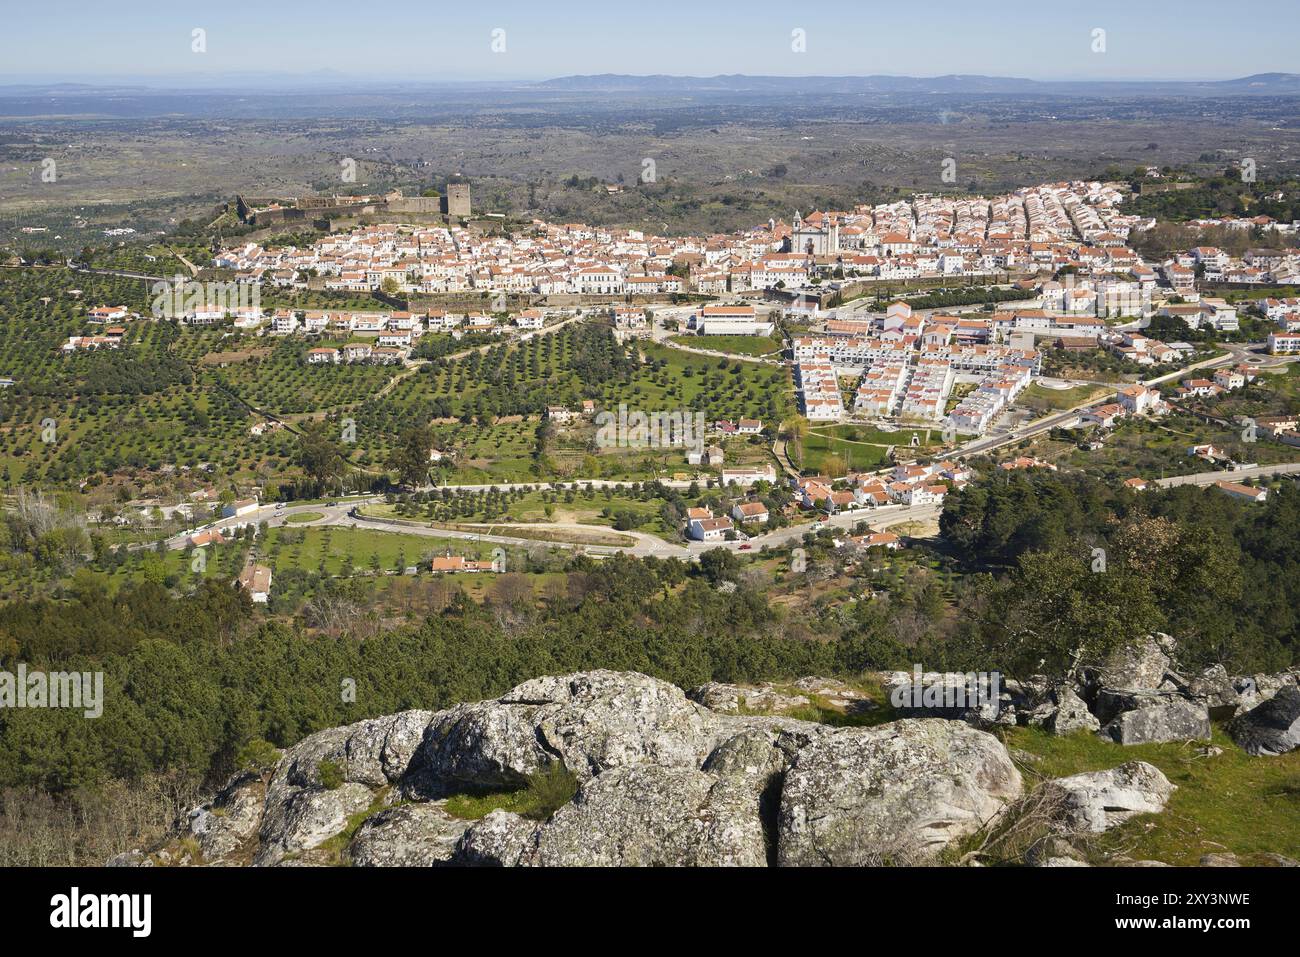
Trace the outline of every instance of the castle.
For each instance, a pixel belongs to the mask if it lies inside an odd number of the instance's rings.
[[[446,188],[444,211],[448,216],[462,218],[470,218],[471,211],[470,184],[465,181],[448,181]]]

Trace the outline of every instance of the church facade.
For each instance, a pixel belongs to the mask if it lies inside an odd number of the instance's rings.
[[[797,210],[793,220],[791,238],[791,251],[819,256],[833,255],[840,253],[840,226],[837,218],[815,211],[806,221]]]

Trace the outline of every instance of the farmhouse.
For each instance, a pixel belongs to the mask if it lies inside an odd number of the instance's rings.
[[[248,592],[252,601],[256,603],[268,603],[272,579],[272,569],[267,566],[256,564],[251,564],[246,566],[240,574],[236,582],[239,587]]]
[[[735,521],[743,524],[752,522],[763,523],[769,519],[769,513],[767,507],[761,502],[747,502],[734,505],[731,516]]]
[[[431,560],[431,572],[439,574],[462,572],[474,573],[483,572],[490,572],[495,570],[491,561],[484,561],[468,559],[462,556],[444,555],[446,556],[434,556]]]
[[[112,306],[102,305],[88,309],[88,320],[93,323],[101,323],[126,319],[130,314],[129,309],[124,305]]]
[[[203,531],[192,534],[188,537],[187,542],[191,547],[203,547],[209,545],[224,544],[226,540],[219,530],[213,529],[214,530]]]
[[[852,537],[851,541],[860,546],[866,548],[880,547],[889,550],[899,550],[902,546],[901,539],[896,534],[889,532],[872,532],[859,536]]]
[[[716,518],[692,519],[688,524],[688,534],[692,539],[700,541],[715,541],[724,540],[729,532],[733,532],[733,524],[730,518],[723,517]]]
[[[1124,407],[1117,403],[1109,403],[1087,410],[1082,417],[1084,421],[1094,423],[1103,428],[1112,428],[1125,413]]]
[[[1231,497],[1255,503],[1264,503],[1267,498],[1267,489],[1248,486],[1243,484],[1225,481],[1216,482],[1216,487]]]
[[[1158,390],[1140,384],[1136,384],[1119,390],[1117,398],[1119,403],[1127,413],[1138,415],[1148,413],[1155,414],[1164,411],[1164,403]]]

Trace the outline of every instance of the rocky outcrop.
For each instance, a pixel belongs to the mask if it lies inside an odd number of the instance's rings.
[[[369,809],[377,798],[376,792],[403,779],[433,712],[416,710],[316,732],[287,751],[274,770],[267,791],[259,831],[260,847],[253,862],[261,866],[278,863],[287,856],[308,850],[344,830],[352,816]],[[337,767],[343,781],[338,787],[327,787],[321,771],[325,766]]]
[[[851,712],[869,710],[877,707],[877,703],[865,693],[838,679],[815,677],[803,677],[792,682],[792,686],[802,692],[819,697],[831,708]]]
[[[403,805],[384,810],[368,818],[356,832],[347,848],[347,858],[354,866],[399,866],[407,867],[444,865],[452,860],[458,841],[473,822],[447,814],[440,802]]]
[[[467,829],[459,840],[453,856],[453,863],[463,866],[507,867],[521,865],[526,854],[531,855],[537,825],[517,814],[501,810],[491,812]]]
[[[269,802],[295,788],[320,785],[319,769],[323,761],[335,764],[342,770],[345,781],[376,788],[399,781],[405,774],[430,720],[435,716],[433,712],[416,710],[379,718],[364,720],[351,725],[325,730],[309,736],[288,751],[275,770],[268,794]]]
[[[1178,741],[1209,740],[1211,736],[1211,726],[1208,712],[1204,706],[1188,700],[1171,698],[1152,701],[1144,706],[1117,714],[1098,733],[1120,744],[1128,745]]]
[[[908,717],[871,727],[833,727],[774,714],[727,713],[712,711],[671,685],[636,673],[598,671],[527,681],[498,698],[435,711],[412,711],[316,732],[285,752],[268,778],[239,774],[211,801],[192,812],[180,837],[185,837],[165,854],[119,856],[118,863],[253,863],[266,866],[349,864],[359,866],[735,866],[916,863],[933,860],[958,840],[995,821],[1022,793],[1022,781],[1004,744],[972,722]],[[1059,831],[1105,829],[1129,815],[1159,809],[1161,789],[1142,764],[1064,781],[1071,824]],[[499,809],[473,822],[452,815],[447,797],[528,786],[531,797],[510,798],[511,806],[533,808],[531,818]],[[1085,709],[1068,689],[1054,698],[1053,727],[1086,724]],[[574,776],[572,797],[550,777],[560,765]],[[821,698],[833,688],[819,678],[803,689]],[[1040,855],[1043,861],[1072,856],[1057,852]]]
[[[759,811],[759,790],[742,775],[720,775],[689,768],[673,768],[654,765],[636,765],[612,769],[583,784],[572,802],[561,809],[536,832],[527,863],[545,866],[765,866],[767,858],[762,822]]]
[[[687,691],[688,698],[717,713],[732,714],[782,714],[820,702],[832,709],[845,713],[857,713],[878,707],[868,695],[837,679],[808,677],[783,685],[770,682],[754,685],[741,685],[711,682]]]
[[[1118,743],[1129,744],[1206,740],[1210,737],[1210,707],[1221,708],[1227,700],[1223,676],[1212,669],[1189,680],[1182,677],[1175,668],[1176,640],[1158,632],[1116,649],[1102,664],[1084,669],[1077,691],[1089,714],[1099,722],[1098,735]],[[1083,711],[1072,707],[1065,722],[1066,728],[1090,727],[1091,723]]]
[[[956,719],[982,726],[988,726],[998,722],[1003,702],[1001,693],[979,675],[953,672],[930,672],[922,673],[900,671],[881,674],[881,678],[887,697],[895,712],[902,717]]]
[[[466,787],[517,787],[525,783],[529,775],[557,760],[583,781],[608,769],[641,762],[697,767],[714,747],[716,734],[711,712],[688,699],[678,687],[638,674],[597,671],[568,676],[539,678],[520,685],[497,700],[458,706],[438,715],[426,728],[416,761],[418,773],[410,783],[415,796],[437,795]]]
[[[1235,683],[1222,665],[1214,665],[1191,677],[1186,684],[1186,692],[1193,699],[1205,705],[1211,718],[1215,720],[1228,720],[1239,712],[1241,705],[1241,696]]]
[[[1033,842],[1026,851],[1024,863],[1033,867],[1054,866],[1074,866],[1050,863],[1067,859],[1083,864],[1084,860],[1081,852],[1065,838],[1069,835],[1048,833],[1042,839]],[[1026,800],[1034,800],[1032,796]]]
[[[1159,689],[1172,663],[1171,655],[1177,645],[1170,636],[1157,633],[1143,638],[1120,648],[1095,670],[1093,680],[1097,687],[1124,690]]]
[[[370,808],[374,799],[374,793],[362,783],[347,782],[336,788],[312,787],[295,789],[272,807],[268,804],[259,832],[261,845],[253,862],[260,867],[279,863],[288,855],[311,850],[345,830],[351,817]]]
[[[1056,830],[1067,833],[1101,833],[1139,814],[1161,812],[1176,788],[1157,768],[1145,762],[1133,761],[1109,770],[1078,774],[1050,781],[1043,785],[1056,799],[1053,803],[1053,825]]]
[[[913,719],[865,729],[843,729],[817,739],[797,751],[786,772],[781,795],[777,840],[779,864],[786,866],[914,863],[932,858],[949,843],[989,822],[1022,791],[1021,777],[1001,743],[991,735],[961,723],[936,719]]]
[[[717,713],[739,714],[743,712],[779,713],[810,705],[813,701],[808,696],[780,691],[771,683],[755,686],[747,686],[713,682],[689,690],[687,694],[690,699]]]
[[[1044,726],[1056,735],[1065,735],[1080,731],[1094,732],[1100,728],[1100,722],[1089,710],[1085,701],[1069,686],[1064,686],[1054,693],[1054,707],[1044,722]]]
[[[210,863],[225,863],[235,855],[247,847],[257,834],[261,823],[267,788],[259,774],[249,771],[235,775],[211,801],[190,811],[185,827],[197,841],[204,861]]]
[[[1233,720],[1228,727],[1229,734],[1239,746],[1250,754],[1258,756],[1276,756],[1300,748],[1300,688],[1289,686],[1284,687],[1267,700]]]
[[[1300,686],[1300,670],[1291,669],[1274,674],[1260,674],[1237,676],[1232,679],[1234,685],[1240,696],[1239,715],[1270,699],[1283,688]]]
[[[456,858],[457,863],[538,866],[764,866],[770,859],[770,823],[776,815],[772,787],[784,772],[786,753],[773,739],[782,732],[752,727],[726,740],[708,756],[701,768],[640,763],[611,768],[582,783],[573,800],[544,822],[532,825],[515,815],[492,814],[465,833]]]

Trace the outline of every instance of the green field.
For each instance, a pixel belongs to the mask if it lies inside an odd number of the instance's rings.
[[[292,436],[280,432],[253,438],[247,429],[258,420],[241,401],[241,389],[263,379],[283,379],[272,358],[244,360],[223,368],[199,362],[212,352],[236,354],[270,348],[265,341],[223,335],[222,329],[188,329],[167,321],[129,321],[120,349],[63,355],[59,348],[68,336],[102,334],[103,329],[85,321],[86,306],[101,303],[121,304],[148,316],[150,301],[146,282],[78,273],[64,269],[0,270],[0,374],[17,380],[0,394],[0,481],[11,484],[70,486],[86,478],[89,495],[107,476],[129,474],[142,483],[171,483],[202,475],[249,477],[261,469],[280,470],[292,456]]]
[[[1052,389],[1035,382],[1026,387],[1016,400],[1016,404],[1037,412],[1046,412],[1070,409],[1104,397],[1111,393],[1106,388],[1090,385],[1077,386],[1067,389]]]
[[[802,442],[802,467],[804,471],[824,475],[828,466],[835,472],[841,465],[845,471],[872,471],[890,465],[888,451],[891,446],[913,450],[911,444],[914,435],[919,439],[916,451],[926,450],[941,439],[937,429],[901,429],[896,432],[884,432],[867,426],[849,425],[836,425],[811,429]]]
[[[465,539],[446,538],[342,527],[292,529],[274,529],[269,532],[270,543],[261,557],[278,570],[292,568],[307,571],[321,570],[330,575],[342,574],[350,568],[360,571],[377,569],[387,571],[427,561],[430,556],[448,551],[469,557],[488,557],[493,547]]]
[[[379,571],[389,572],[428,560],[430,556],[449,551],[471,557],[487,557],[492,547],[467,539],[439,537],[336,526],[297,528],[282,527],[268,530],[266,541],[257,543],[257,561],[271,566],[277,574],[295,570],[320,573],[331,576]],[[236,575],[248,550],[246,543],[235,541],[209,548],[205,571],[198,572],[193,569],[195,551],[170,550],[164,557],[163,566],[168,574],[198,577]]]
[[[1121,853],[1135,860],[1150,859],[1178,866],[1195,866],[1203,854],[1231,852],[1251,863],[1251,855],[1270,852],[1292,857],[1300,856],[1300,752],[1268,758],[1248,756],[1216,727],[1213,744],[1222,749],[1222,754],[1202,756],[1196,747],[1181,743],[1120,746],[1084,732],[1059,738],[1035,728],[1014,728],[1000,732],[1008,745],[1037,756],[1038,760],[1020,765],[1030,786],[1041,778],[1112,768],[1125,761],[1142,760],[1157,766],[1177,787],[1163,813],[1134,818],[1096,840],[1096,850],[1102,857]]]
[[[603,489],[577,491],[521,491],[502,496],[460,494],[450,503],[437,502],[366,506],[364,515],[437,523],[450,526],[536,524],[540,526],[587,525],[649,533],[674,541],[680,537],[678,529],[665,523],[661,513],[666,501],[653,497],[646,499],[622,492]],[[549,531],[562,538],[567,530],[556,528]],[[507,529],[498,534],[515,534]]]
[[[745,336],[741,335],[721,336],[678,335],[670,337],[671,341],[690,348],[721,352],[750,357],[778,355],[784,349],[784,342],[768,336]]]
[[[368,401],[355,411],[359,431],[354,462],[373,467],[386,461],[392,440],[410,421],[433,421],[437,447],[455,452],[453,459],[433,469],[440,485],[584,478],[643,480],[686,471],[683,449],[597,448],[595,422],[588,420],[575,421],[542,435],[542,412],[551,404],[577,409],[583,399],[592,399],[599,409],[616,413],[621,403],[631,412],[703,412],[706,420],[747,417],[775,423],[793,411],[793,395],[787,370],[780,367],[694,355],[660,345],[642,344],[643,352],[623,352],[603,325],[569,326],[557,333],[451,362],[438,360],[404,380],[385,397]]]

